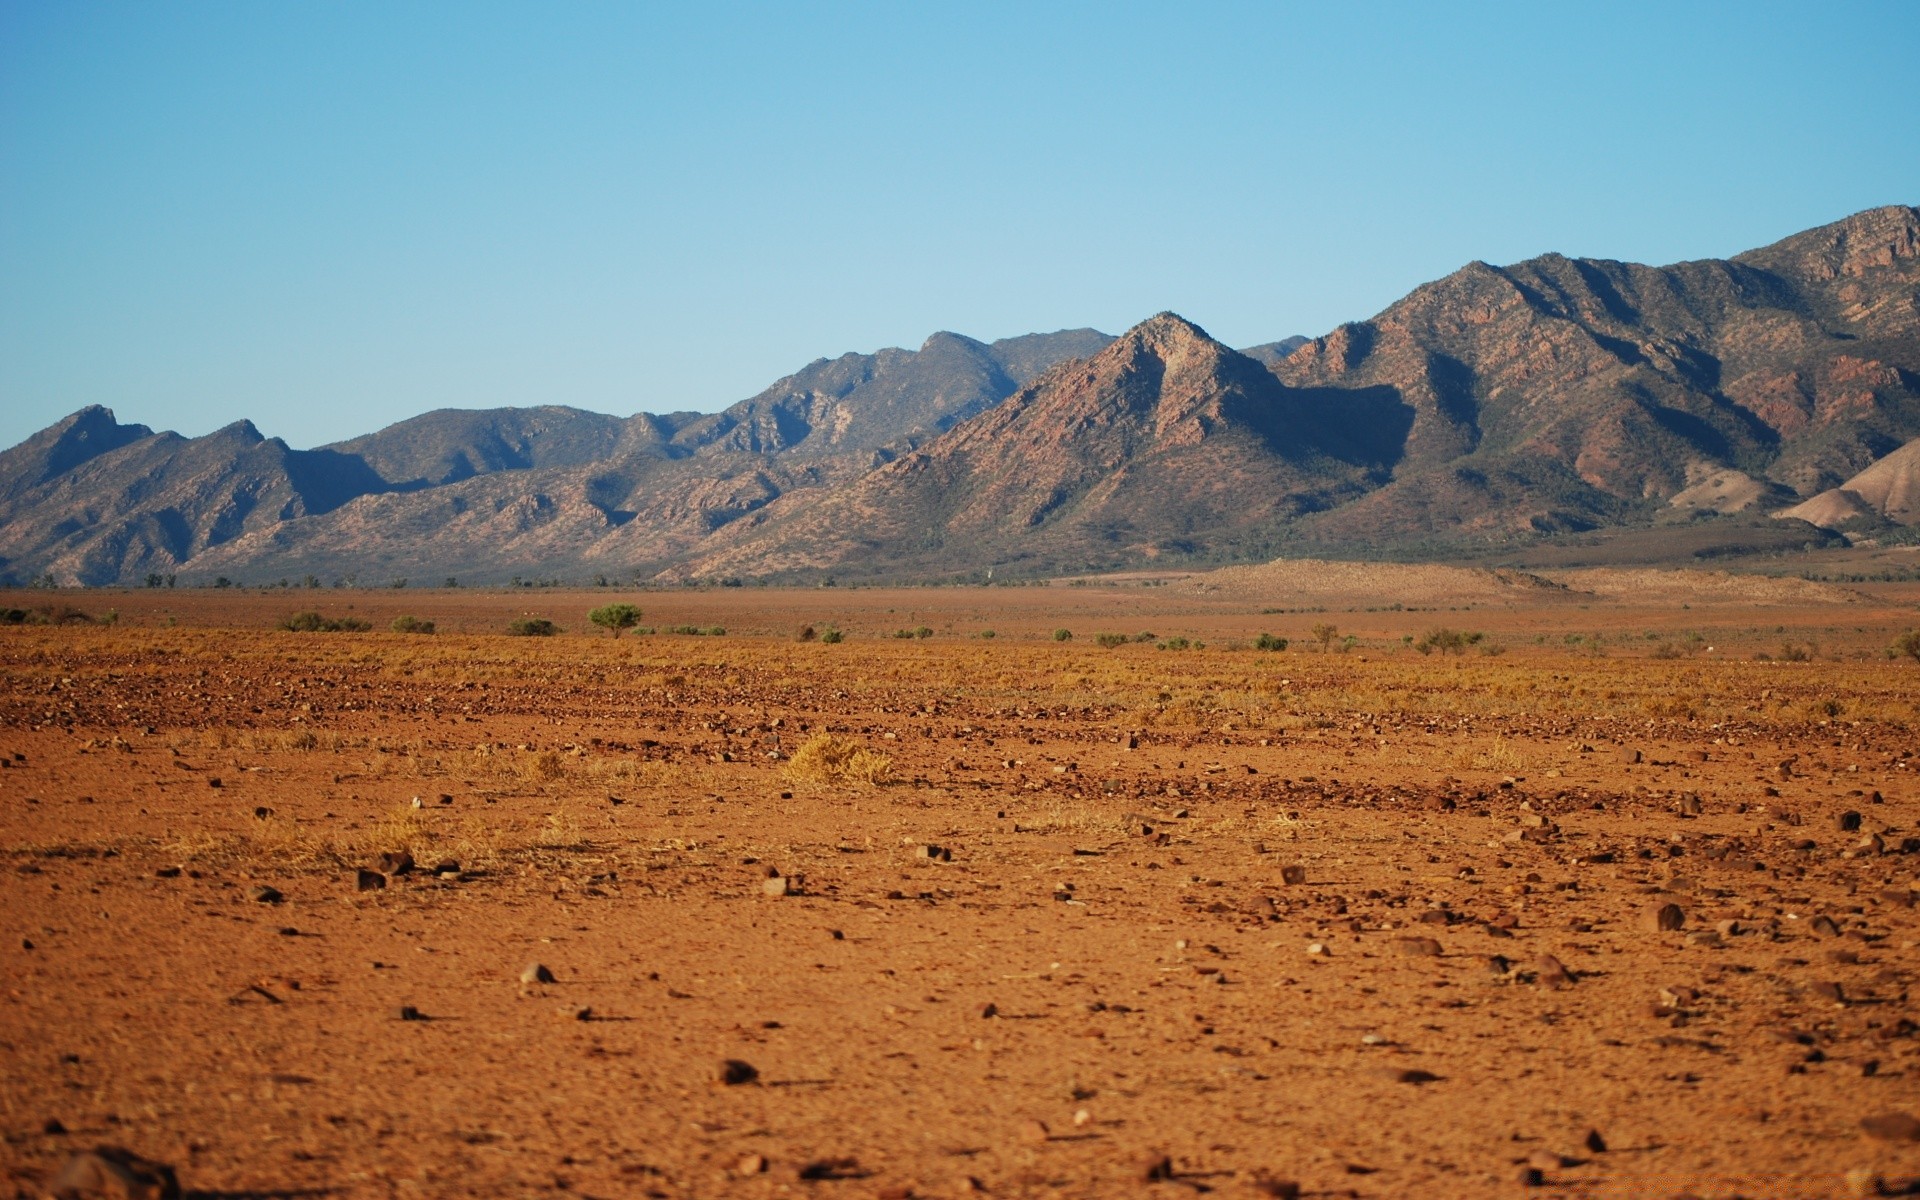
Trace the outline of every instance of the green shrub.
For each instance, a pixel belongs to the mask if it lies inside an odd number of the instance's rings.
[[[436,627],[434,622],[430,620],[423,620],[410,615],[404,615],[394,619],[390,627],[392,633],[431,634],[435,632]]]
[[[820,635],[820,641],[824,644],[840,644],[844,639],[844,634],[836,628],[830,628]]]
[[[561,629],[551,620],[544,618],[520,618],[510,623],[506,631],[510,636],[546,637],[555,636]]]
[[[929,627],[923,625],[915,628],[912,632],[915,638],[924,639],[932,637],[934,631]]]
[[[1287,650],[1289,643],[1289,639],[1262,632],[1255,641],[1255,647],[1260,650],[1277,652]]]
[[[1889,658],[1905,655],[1920,662],[1920,629],[1906,631],[1897,637],[1888,649]]]
[[[1096,644],[1103,648],[1116,648],[1128,644],[1131,640],[1128,635],[1120,633],[1101,633],[1096,636]]]
[[[301,611],[284,618],[278,625],[279,630],[294,632],[363,632],[373,628],[370,621],[354,617],[328,618],[315,611]]]
[[[816,640],[818,635],[815,627],[809,624],[801,626],[796,635],[796,640],[803,642],[810,642]]]
[[[1437,650],[1442,653],[1463,654],[1466,647],[1478,644],[1485,636],[1477,632],[1463,632],[1444,627],[1437,627],[1429,630],[1413,643],[1414,648],[1424,656]]]
[[[1052,638],[1057,642],[1064,642],[1071,641],[1073,637],[1072,631],[1062,628],[1053,631]]]
[[[610,631],[611,635],[617,639],[622,631],[637,626],[642,613],[638,607],[629,603],[614,603],[595,608],[589,612],[588,619],[594,624]]]

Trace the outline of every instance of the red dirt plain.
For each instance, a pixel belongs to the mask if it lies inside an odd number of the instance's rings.
[[[0,1185],[34,1196],[72,1151],[107,1142],[174,1165],[188,1192],[211,1196],[1263,1196],[1825,1197],[1895,1191],[1920,1173],[1920,1143],[1876,1116],[1920,1112],[1920,924],[1913,904],[1920,860],[1920,664],[1883,653],[1919,617],[1916,585],[1863,585],[1830,602],[1769,603],[1706,590],[1693,608],[1566,596],[1474,608],[1284,612],[1286,599],[1129,581],[1083,587],[808,591],[151,591],[0,594],[0,608],[67,602],[118,624],[0,627]],[[794,750],[828,733],[892,760],[880,785],[794,771]],[[726,636],[586,636],[588,607],[632,599],[651,625],[725,625]],[[286,633],[271,626],[299,607],[372,620],[378,633]],[[1438,625],[1485,634],[1458,656],[1407,645]],[[1094,634],[1151,630],[1204,648],[1098,647]],[[498,635],[518,615],[550,616],[569,630],[551,640]],[[418,867],[362,892],[359,872],[404,849]],[[433,637],[383,632],[403,612],[438,622]],[[803,622],[848,632],[838,646],[794,639]],[[1251,648],[1261,631],[1293,639],[1285,653]],[[751,1064],[751,1080],[720,1082],[726,1059]],[[537,961],[556,981],[520,983]]]

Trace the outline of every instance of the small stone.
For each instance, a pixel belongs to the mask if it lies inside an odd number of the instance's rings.
[[[1547,1150],[1538,1150],[1530,1154],[1527,1161],[1531,1165],[1545,1171],[1553,1171],[1562,1169],[1568,1165],[1561,1155]]]
[[[1642,761],[1642,754],[1638,749],[1624,748],[1619,753],[1620,761],[1625,764],[1636,764]]]
[[[1722,945],[1722,937],[1716,930],[1696,930],[1689,932],[1686,936],[1686,944],[1692,946],[1716,947]]]
[[[1887,1194],[1883,1189],[1883,1180],[1880,1174],[1872,1169],[1863,1167],[1851,1169],[1844,1175],[1848,1195],[1854,1197],[1874,1197]]]
[[[555,983],[555,977],[552,971],[543,964],[536,962],[527,965],[519,975],[520,983],[530,985]]]
[[[1407,1068],[1382,1067],[1376,1068],[1374,1073],[1379,1077],[1389,1082],[1405,1084],[1420,1085],[1440,1080],[1439,1076],[1421,1069]]]
[[[357,870],[356,881],[357,891],[364,892],[378,890],[384,890],[388,884],[387,878],[383,873],[363,868]]]
[[[1724,938],[1737,936],[1746,932],[1746,928],[1738,919],[1726,919],[1716,922],[1713,930]]]
[[[1306,882],[1306,868],[1301,863],[1283,866],[1281,874],[1283,883],[1290,885],[1300,885]]]
[[[412,1005],[403,1005],[396,1010],[396,1018],[402,1021],[424,1021],[430,1019],[416,1007]]]
[[[764,1173],[768,1168],[768,1160],[765,1156],[755,1153],[751,1153],[742,1157],[735,1165],[735,1173],[745,1176]]]
[[[1328,948],[1324,943],[1316,942],[1309,944],[1306,948],[1306,954],[1313,956],[1330,956],[1330,952]]]
[[[43,1134],[51,1136],[58,1136],[67,1134],[68,1130],[58,1118],[48,1118],[43,1122],[42,1129]]]
[[[1864,1118],[1860,1123],[1862,1128],[1869,1136],[1888,1141],[1920,1141],[1920,1119],[1904,1112],[1889,1112]]]
[[[989,1019],[997,1016],[998,1012],[997,1005],[992,1002],[988,1002],[981,1005],[978,1010],[978,1016],[982,1019]]]
[[[725,1086],[737,1086],[751,1083],[759,1078],[759,1070],[752,1065],[742,1060],[734,1059],[725,1059],[716,1068],[715,1077],[717,1082]]]
[[[1172,1179],[1174,1175],[1173,1163],[1169,1155],[1158,1152],[1150,1152],[1141,1159],[1138,1166],[1136,1177],[1143,1182],[1158,1182]]]
[[[594,1010],[589,1006],[573,1006],[566,1010],[571,1019],[583,1022],[591,1022],[594,1018]]]
[[[261,885],[250,890],[249,895],[251,900],[258,903],[273,904],[279,904],[284,898],[283,894],[273,887]]]
[[[1586,1150],[1594,1154],[1606,1153],[1609,1147],[1603,1135],[1596,1129],[1589,1129],[1583,1140],[1583,1144]]]
[[[1428,956],[1437,957],[1442,955],[1443,949],[1440,942],[1433,938],[1419,937],[1403,937],[1394,939],[1394,946],[1396,953],[1408,956]]]
[[[49,1195],[58,1200],[177,1200],[182,1193],[172,1168],[143,1158],[123,1148],[104,1145],[72,1156],[61,1168],[49,1187]]]
[[[789,880],[782,876],[774,876],[765,880],[762,884],[762,893],[770,897],[783,897],[789,895],[791,890]]]
[[[1535,965],[1537,979],[1540,985],[1556,989],[1571,986],[1574,981],[1572,976],[1563,963],[1552,955],[1541,955]]]
[[[1844,991],[1839,983],[1830,981],[1818,981],[1809,985],[1808,989],[1810,993],[1819,998],[1837,1004],[1844,1004],[1846,1000]]]
[[[1650,909],[1645,912],[1642,919],[1643,927],[1652,932],[1667,932],[1681,929],[1685,922],[1685,912],[1678,904],[1666,903]]]
[[[407,851],[401,850],[382,853],[379,860],[379,869],[390,875],[402,875],[412,872],[414,865],[413,856]]]
[[[446,859],[436,864],[432,873],[441,877],[458,876],[461,872],[461,867],[456,860]]]
[[[1862,824],[1862,816],[1858,811],[1848,810],[1838,815],[1836,819],[1836,826],[1840,832],[1854,832],[1860,829]]]
[[[1539,1168],[1530,1165],[1521,1167],[1517,1180],[1524,1186],[1531,1187],[1543,1186],[1545,1182],[1545,1175]]]
[[[1051,1136],[1051,1132],[1045,1123],[1036,1119],[1030,1119],[1021,1122],[1018,1128],[1018,1137],[1021,1142],[1035,1145],[1047,1143]]]
[[[1262,1176],[1257,1176],[1250,1181],[1253,1191],[1258,1195],[1276,1198],[1276,1200],[1297,1200],[1302,1194],[1302,1186],[1297,1180]]]
[[[1808,926],[1815,934],[1826,937],[1837,937],[1841,935],[1841,930],[1835,921],[1829,916],[1823,914],[1812,919]]]

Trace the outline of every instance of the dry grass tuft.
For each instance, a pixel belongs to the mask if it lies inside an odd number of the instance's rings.
[[[825,786],[853,783],[880,785],[890,781],[892,764],[888,756],[870,751],[854,739],[830,734],[821,734],[813,737],[795,751],[786,768],[786,775],[795,782]]]

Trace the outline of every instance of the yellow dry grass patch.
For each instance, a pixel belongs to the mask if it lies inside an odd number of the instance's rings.
[[[891,780],[892,764],[890,757],[871,751],[855,739],[833,734],[819,734],[811,738],[794,752],[787,766],[786,775],[793,782],[821,786],[853,784],[881,785]]]

